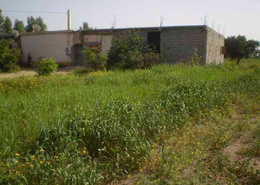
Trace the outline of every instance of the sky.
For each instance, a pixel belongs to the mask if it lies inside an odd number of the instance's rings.
[[[4,16],[9,16],[13,22],[16,19],[23,20],[26,26],[26,18],[29,16],[41,16],[46,24],[49,30],[63,30],[67,29],[67,17],[66,12],[69,8],[71,12],[72,29],[78,30],[84,21],[88,22],[91,27],[98,28],[111,28],[114,19],[116,22],[116,28],[137,27],[153,27],[160,26],[160,20],[163,19],[163,26],[190,25],[200,25],[204,24],[206,18],[207,25],[213,28],[226,36],[237,35],[245,35],[249,39],[260,40],[260,0],[177,0],[0,0],[0,7],[3,11]],[[54,13],[42,13],[44,12],[56,12]],[[9,12],[11,11],[18,11],[16,12]]]

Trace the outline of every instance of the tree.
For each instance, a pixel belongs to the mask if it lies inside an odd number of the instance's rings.
[[[4,32],[7,33],[12,33],[13,30],[12,25],[11,19],[7,16],[8,17],[5,17],[3,26],[4,28]]]
[[[16,19],[14,24],[14,28],[12,29],[19,31],[21,33],[25,32],[25,29],[23,21],[20,21]]]
[[[26,32],[32,32],[33,30],[32,25],[35,24],[36,24],[36,23],[35,19],[31,16],[32,17],[28,17],[27,20],[27,24],[26,29],[25,27]]]
[[[248,40],[248,56],[246,57],[256,57],[258,50],[259,45],[260,47],[260,42],[255,40]]]
[[[3,26],[4,20],[4,16],[2,15],[2,11],[0,8],[0,33],[3,32],[4,32]]]
[[[33,27],[32,29],[33,24],[39,24],[41,28],[41,31],[46,31],[47,29],[47,25],[44,23],[42,18],[40,17],[36,17],[36,20],[35,18],[31,16],[32,17],[28,17],[27,20],[27,24],[26,29],[25,27],[26,32],[33,32]]]
[[[83,22],[83,26],[80,26],[79,30],[92,30],[93,28],[88,26],[90,25],[86,22]]]
[[[259,42],[257,41],[251,40],[247,40],[245,36],[238,35],[240,36],[233,36],[229,37],[225,40],[225,44],[227,48],[227,56],[231,58],[231,60],[236,60],[238,65],[243,57],[244,58],[254,55],[253,54],[256,50],[259,45]]]
[[[86,22],[83,22],[83,30],[87,30],[92,29],[88,26],[90,25]]]
[[[36,24],[39,24],[41,27],[42,32],[43,31],[47,31],[47,25],[44,23],[42,18],[41,17],[37,17],[36,20]]]

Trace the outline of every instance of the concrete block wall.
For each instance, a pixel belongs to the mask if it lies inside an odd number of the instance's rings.
[[[174,28],[164,29],[161,32],[161,52],[163,59],[165,63],[177,63],[182,60],[188,61],[190,57],[194,52],[194,49],[197,48],[200,56],[201,56],[204,64],[206,61],[206,45],[207,33],[206,26],[191,26],[189,27],[178,27]]]
[[[212,29],[208,27],[207,30],[207,44],[206,57],[207,61],[206,62],[207,64],[214,63],[218,64],[223,62],[224,60],[224,54],[222,54],[222,48],[224,45],[224,40],[225,40],[224,36],[218,33]]]

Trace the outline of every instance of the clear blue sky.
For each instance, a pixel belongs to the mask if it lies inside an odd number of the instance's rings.
[[[180,0],[0,0],[0,7],[3,11],[7,10],[22,11],[37,11],[60,12],[66,12],[69,8],[72,13],[72,29],[77,30],[83,21],[87,21],[92,27],[101,28],[110,28],[113,21],[113,17],[116,17],[116,27],[136,27],[159,26],[160,22],[160,16],[164,17],[164,26],[183,25],[198,25],[203,24],[204,15],[207,15],[208,19],[208,24],[211,28],[214,21],[214,29],[219,30],[219,25],[221,25],[221,34],[225,28],[225,36],[242,34],[251,39],[260,40],[260,26],[259,22],[260,18],[260,0]],[[26,23],[26,17],[31,16],[41,16],[47,24],[49,30],[63,30],[67,28],[66,13],[58,14],[32,13],[23,13],[3,12],[4,15],[8,16],[13,20],[16,18],[22,20]]]

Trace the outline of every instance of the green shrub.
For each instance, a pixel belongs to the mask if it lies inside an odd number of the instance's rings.
[[[55,59],[49,58],[43,58],[38,62],[37,67],[39,76],[45,76],[49,75],[57,70],[58,66],[54,60]]]
[[[149,68],[155,65],[156,65],[160,64],[161,60],[160,54],[152,51],[150,51],[143,54],[143,68]]]
[[[83,51],[84,57],[86,61],[88,66],[93,70],[96,71],[100,70],[104,70],[106,65],[107,58],[104,54],[100,52],[98,48],[95,47],[93,48],[84,47]]]
[[[160,56],[159,54],[155,52],[155,50],[152,46],[146,45],[144,40],[142,36],[141,36],[136,32],[129,32],[125,34],[114,38],[113,37],[112,45],[109,53],[108,54],[108,68],[115,69],[113,68],[120,69],[139,69],[148,68],[155,64],[161,63],[160,62]]]
[[[19,69],[18,63],[21,55],[20,52],[20,50],[14,49],[12,48],[10,43],[6,40],[2,39],[4,40],[0,40],[0,70],[2,70],[4,72],[11,72],[15,71]]]

